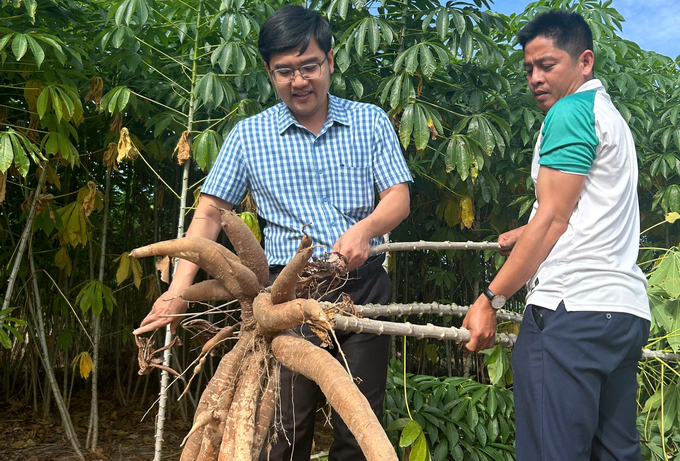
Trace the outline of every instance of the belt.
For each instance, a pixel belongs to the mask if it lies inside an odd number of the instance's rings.
[[[380,253],[382,254],[374,255],[369,257],[364,264],[353,270],[348,272],[348,277],[351,279],[359,279],[373,272],[381,267],[385,259],[385,253]]]

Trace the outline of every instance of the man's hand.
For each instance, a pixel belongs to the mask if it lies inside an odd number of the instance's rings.
[[[349,271],[361,266],[368,258],[370,250],[370,236],[368,236],[362,231],[363,224],[360,222],[349,228],[335,243],[332,251],[340,254],[347,258],[346,269]]]
[[[180,298],[179,294],[169,289],[156,300],[150,312],[141,323],[141,327],[133,331],[133,335],[137,335],[155,330],[164,326],[170,324],[172,334],[175,334],[177,326],[181,320],[181,317],[160,317],[171,314],[184,314],[187,310],[188,303]]]
[[[503,256],[509,256],[515,244],[519,238],[523,231],[525,226],[520,227],[499,235],[498,242],[502,248],[498,252]]]
[[[470,341],[466,344],[466,348],[473,352],[490,348],[495,345],[496,325],[496,312],[485,295],[480,295],[476,302],[469,308],[462,325],[465,328],[470,332]]]

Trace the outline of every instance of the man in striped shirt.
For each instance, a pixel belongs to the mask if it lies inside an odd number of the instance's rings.
[[[408,215],[410,202],[408,184],[412,179],[402,154],[395,131],[384,111],[375,106],[337,98],[328,94],[334,64],[330,26],[318,13],[290,4],[273,13],[262,26],[258,46],[269,76],[282,102],[237,124],[228,136],[202,188],[202,196],[186,235],[216,239],[220,231],[218,208],[230,209],[242,199],[249,188],[258,206],[258,215],[265,220],[265,251],[273,277],[292,259],[301,238],[303,224],[311,223],[306,230],[312,236],[316,257],[331,251],[344,255],[352,281],[343,287],[356,304],[389,302],[392,292],[391,283],[378,258],[368,258],[371,245],[382,243],[382,235],[392,230]],[[281,375],[281,400],[284,434],[280,435],[270,455],[273,460],[309,460],[319,388],[312,382],[283,368]],[[364,334],[338,333],[338,339],[354,376],[360,377],[359,387],[381,419],[387,369],[389,337]],[[164,301],[178,295],[192,283],[198,268],[190,262],[180,261],[173,281],[167,292],[161,295],[135,334],[153,330],[169,323],[174,331],[178,321],[171,322],[160,315],[185,312],[187,305],[179,299]],[[339,417],[333,412],[334,441],[329,454],[329,460],[360,460],[364,458],[355,440]],[[316,339],[305,326],[299,331],[311,340]],[[381,200],[375,206],[375,189]]]

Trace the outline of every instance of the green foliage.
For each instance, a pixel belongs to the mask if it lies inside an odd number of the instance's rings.
[[[84,315],[86,313],[91,309],[94,315],[98,317],[102,312],[105,305],[110,314],[113,312],[113,306],[118,304],[110,288],[97,280],[89,280],[83,287],[77,295],[76,301]]]
[[[21,325],[21,326],[26,325],[25,321],[21,319],[9,316],[17,307],[11,307],[0,311],[0,344],[6,349],[10,349],[12,346],[12,342],[11,337],[13,336],[18,342],[23,342],[23,334],[15,327]]]
[[[413,420],[409,419],[404,398],[404,380],[402,364],[394,359],[389,366],[384,412],[386,429],[394,444],[401,448],[410,447],[410,459],[426,460],[429,453],[434,461],[473,459],[480,460],[514,460],[514,426],[513,417],[514,405],[511,391],[492,385],[485,385],[468,378],[455,377],[439,378],[431,376],[406,374],[407,397]],[[400,436],[395,438],[395,431],[401,431]]]

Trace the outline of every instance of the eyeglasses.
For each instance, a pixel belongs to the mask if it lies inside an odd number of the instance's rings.
[[[295,72],[299,71],[302,78],[306,80],[319,78],[321,74],[321,66],[327,59],[327,54],[320,63],[307,64],[295,69],[287,68],[281,68],[271,71],[271,75],[276,82],[282,84],[291,82],[295,80]]]

